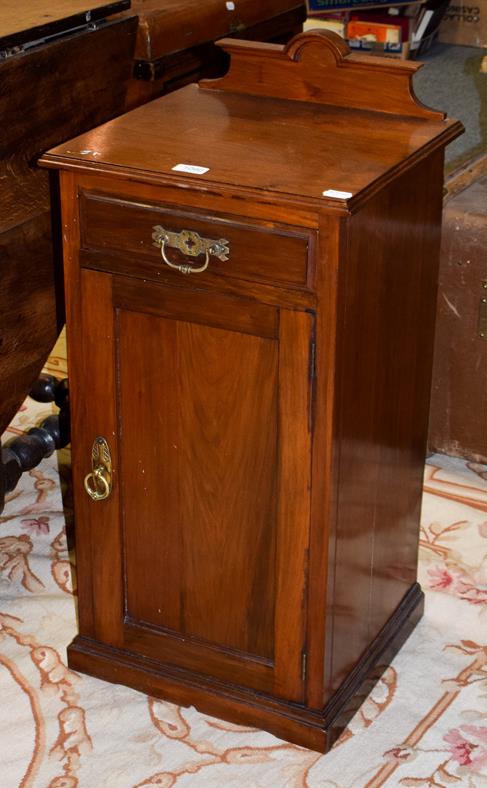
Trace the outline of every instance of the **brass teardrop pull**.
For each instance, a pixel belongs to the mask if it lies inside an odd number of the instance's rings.
[[[111,493],[112,487],[112,465],[111,456],[107,441],[102,437],[97,437],[93,443],[92,452],[92,471],[85,476],[84,483],[84,487],[87,493],[93,501],[101,501],[107,499]]]

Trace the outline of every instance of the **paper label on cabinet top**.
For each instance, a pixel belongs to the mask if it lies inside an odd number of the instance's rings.
[[[322,192],[323,196],[332,198],[341,199],[347,199],[353,196],[351,192],[330,189]]]
[[[182,172],[198,175],[206,174],[210,168],[206,167],[181,163],[171,168],[173,171]]]

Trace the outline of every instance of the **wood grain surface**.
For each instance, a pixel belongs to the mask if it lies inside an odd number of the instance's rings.
[[[442,202],[443,155],[440,150],[429,160],[396,180],[350,221],[347,256],[338,281],[340,308],[337,329],[337,386],[336,439],[340,446],[336,536],[332,570],[334,579],[333,656],[329,692],[335,690],[391,615],[416,578],[420,512],[430,393]]]
[[[482,311],[485,315],[487,292],[487,259],[485,253],[487,240],[487,157],[484,158],[484,174],[471,174],[471,183],[462,191],[453,194],[444,206],[439,285],[432,397],[430,410],[429,449],[433,451],[466,458],[474,462],[487,463],[487,430],[483,428],[487,421],[487,400],[484,395],[484,371],[487,363],[487,334],[484,321],[479,320]]]
[[[426,151],[440,142],[445,144],[461,132],[461,125],[452,121],[426,120],[295,101],[289,101],[200,89],[195,85],[160,98],[49,152],[42,160],[47,166],[70,166],[78,170],[117,173],[143,180],[147,177],[160,183],[189,184],[207,190],[212,183],[225,188],[228,195],[249,194],[249,190],[273,200],[282,195],[295,204],[304,199],[325,206],[355,206],[358,197],[364,197],[403,169],[424,157]],[[185,175],[172,170],[179,163],[206,167],[209,171],[200,176]],[[326,198],[322,193],[330,189],[348,192],[352,198]]]
[[[71,347],[86,335],[81,355],[74,346],[70,370],[78,390],[77,404],[89,396],[79,388],[83,380],[91,387],[86,365],[89,357],[94,373],[109,385],[111,400],[101,397],[101,380],[92,388],[91,405],[75,414],[73,428],[78,439],[73,464],[79,480],[87,472],[94,432],[112,435],[115,486],[111,498],[95,510],[78,483],[82,572],[88,574],[97,592],[80,623],[82,632],[138,653],[230,681],[297,700],[304,696],[301,660],[305,621],[302,610],[308,537],[310,453],[308,375],[312,316],[249,301],[193,290],[163,287],[92,271],[82,271],[80,283],[81,307],[79,332],[67,336]],[[90,317],[95,292],[100,299],[95,322]],[[104,547],[98,551],[98,527],[105,530]],[[103,423],[107,405],[116,421]],[[76,309],[72,292],[67,302]],[[109,616],[104,608],[114,601]],[[153,406],[159,415],[153,423]]]
[[[127,100],[127,109],[133,108],[166,93],[202,79],[222,76],[228,68],[228,55],[213,42],[224,36],[230,36],[257,41],[270,41],[284,44],[301,31],[306,14],[305,3],[294,0],[273,0],[263,3],[258,0],[241,0],[238,4],[228,5],[218,0],[207,0],[204,4],[197,0],[170,0],[163,4],[157,0],[132,0],[132,12],[139,14],[139,24],[134,69],[135,79],[130,82]]]
[[[297,0],[267,0],[265,4],[251,0],[241,0],[232,8],[217,0],[208,0],[203,4],[198,0],[167,0],[163,3],[158,0],[132,0],[131,11],[140,15],[140,24],[135,57],[141,60],[152,61],[170,53],[191,48],[209,41],[213,41],[229,34],[243,32],[248,28],[268,20],[274,20],[277,16],[291,11],[304,10],[304,3]]]
[[[230,55],[230,68],[223,78],[201,83],[204,88],[302,101],[343,107],[347,107],[441,120],[445,114],[426,107],[415,97],[412,82],[412,76],[421,64],[410,61],[391,61],[385,58],[352,53],[346,42],[339,36],[326,30],[312,30],[295,37],[283,47],[270,44],[260,44],[260,60],[255,57],[256,46],[252,42],[224,39],[217,43]]]
[[[254,85],[268,83],[267,60],[288,55],[282,49],[236,46],[254,61],[238,91],[185,89],[57,149],[42,161],[62,169],[71,378],[74,383],[74,468],[80,554],[80,633],[69,650],[70,666],[244,724],[257,724],[291,741],[321,750],[328,749],[384,666],[412,631],[422,613],[423,595],[415,579],[421,489],[426,437],[442,198],[443,147],[462,127],[418,110],[417,117],[406,117],[384,92],[375,111],[315,103],[290,79],[286,98],[249,95]],[[158,269],[146,226],[163,214],[177,231],[191,222],[206,236],[225,227],[235,248],[237,273],[191,275]],[[97,505],[81,491],[94,438],[101,433],[113,444],[114,486],[111,498]],[[369,63],[387,81],[392,74],[409,80],[407,66]],[[305,35],[291,46],[314,62],[318,40]],[[170,171],[179,162],[210,166],[200,178]],[[322,199],[323,178],[330,187],[348,187],[353,197]],[[332,41],[336,71],[345,51]]]
[[[0,433],[6,429],[42,368],[62,326],[63,318],[62,291],[56,290],[62,284],[62,273],[52,254],[50,213],[44,212],[28,221],[0,234],[0,257],[2,272],[0,285]]]
[[[277,412],[276,408],[278,347],[274,340],[189,322],[124,311],[119,316],[120,398],[125,450],[121,457],[125,519],[125,552],[127,560],[127,616],[133,620],[274,661],[274,625],[276,526]],[[141,573],[153,576],[153,585],[141,584]],[[237,358],[245,358],[245,364],[234,363]]]
[[[2,153],[0,161],[0,173],[4,186],[0,192],[0,233],[33,217],[49,210],[49,186],[46,174],[36,166],[37,157],[50,147],[123,111],[137,20],[133,17],[85,34],[76,34],[0,62],[0,71],[2,78],[0,94],[0,116],[8,121],[2,129]],[[96,81],[92,78],[95,72],[99,75]]]
[[[55,185],[52,190],[53,208],[54,248],[51,241],[51,221],[48,177],[36,164],[38,156],[49,147],[122,111],[130,72],[130,63],[135,41],[136,19],[131,17],[84,34],[75,34],[0,61],[0,115],[3,120],[0,165],[0,257],[2,268],[0,287],[0,334],[2,341],[0,360],[0,432],[5,429],[24,399],[46,360],[64,321],[59,223],[59,209]]]
[[[300,229],[293,229],[288,226],[274,227],[237,223],[230,217],[212,215],[210,221],[206,215],[180,211],[149,204],[131,203],[125,200],[108,199],[98,194],[84,193],[81,205],[82,249],[102,252],[104,257],[114,255],[118,261],[121,254],[132,259],[137,257],[137,265],[144,256],[151,260],[156,270],[167,268],[162,258],[160,246],[155,245],[153,238],[154,228],[160,226],[174,234],[185,230],[196,232],[202,237],[216,241],[224,239],[229,250],[227,262],[212,256],[207,272],[198,276],[198,281],[205,282],[210,277],[230,277],[238,280],[261,281],[274,284],[278,281],[284,286],[307,288],[309,278],[308,249],[309,237]],[[184,263],[185,259],[181,252],[167,247],[166,254],[174,264]],[[193,260],[193,265],[201,265],[205,258],[201,255]],[[177,273],[173,278],[179,280]]]
[[[19,3],[12,0],[2,0],[0,7],[0,48],[18,46],[28,42],[33,42],[52,35],[67,31],[78,25],[105,18],[129,7],[129,0],[118,0],[114,2],[101,2],[94,0],[52,0],[48,5],[42,0],[30,0],[26,3]]]

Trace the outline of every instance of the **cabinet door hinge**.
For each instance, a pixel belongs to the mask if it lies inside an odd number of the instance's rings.
[[[311,434],[314,428],[315,395],[316,362],[316,344],[314,338],[310,341],[309,364],[309,388],[308,411],[308,429]]]
[[[307,663],[307,653],[303,651],[302,653],[301,666],[301,675],[302,681],[305,681],[306,677]]]
[[[310,343],[310,351],[309,372],[309,376],[310,380],[314,380],[316,373],[316,344],[314,340]]]

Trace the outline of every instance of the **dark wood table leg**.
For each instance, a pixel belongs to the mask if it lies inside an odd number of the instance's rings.
[[[40,425],[29,430],[26,434],[18,436],[9,441],[1,448],[0,461],[0,512],[4,509],[5,496],[15,488],[23,472],[33,469],[45,458],[50,456],[57,449],[62,448],[68,444],[70,439],[68,379],[57,380],[54,376],[42,373],[30,391],[30,396],[38,402],[54,402],[60,409],[58,414],[53,414],[45,418]]]

